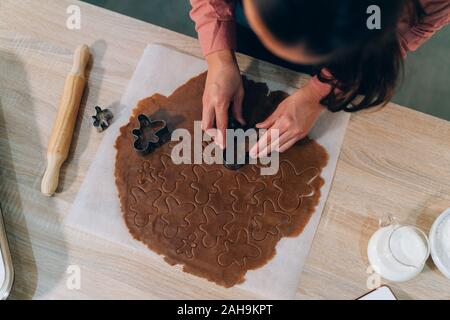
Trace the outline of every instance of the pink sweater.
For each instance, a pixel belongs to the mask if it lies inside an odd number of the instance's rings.
[[[225,50],[235,50],[236,46],[236,39],[234,15],[234,1],[230,0],[190,0],[192,6],[191,17],[196,24],[196,29],[198,33],[201,46],[205,56],[216,51]],[[404,23],[399,23],[399,37],[404,55],[409,51],[414,51],[431,37],[436,32],[450,22],[450,0],[421,0],[424,10],[426,14],[420,23],[411,27]],[[314,89],[321,98],[328,93],[330,89],[329,85],[319,81],[317,77],[314,77],[311,83]]]

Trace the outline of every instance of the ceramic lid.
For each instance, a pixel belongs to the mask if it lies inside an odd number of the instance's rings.
[[[450,209],[448,209],[437,218],[432,227],[430,233],[430,237],[431,255],[433,260],[435,264],[438,268],[446,277],[450,279],[450,252],[448,251],[450,248],[450,243],[444,243],[444,241],[450,237],[449,230],[446,226],[450,226]]]

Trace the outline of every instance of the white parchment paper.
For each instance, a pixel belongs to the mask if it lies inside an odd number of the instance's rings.
[[[156,259],[164,259],[130,236],[123,220],[114,180],[115,152],[114,144],[121,126],[125,125],[138,101],[155,93],[169,95],[178,87],[207,69],[205,61],[160,45],[151,45],[146,48],[126,91],[121,101],[121,112],[115,115],[115,122],[105,133],[101,144],[66,220],[66,224],[137,250],[143,250]],[[350,115],[344,113],[332,114],[327,112],[322,115],[310,136],[327,149],[330,159],[322,174],[325,183],[321,190],[321,199],[309,223],[302,234],[295,238],[283,238],[277,246],[277,254],[268,264],[261,268],[247,272],[246,281],[239,286],[268,299],[290,299],[295,296],[301,273],[323,210],[332,181],[348,121]],[[283,90],[292,94],[294,88],[252,77],[248,77],[254,80],[268,83],[270,90]]]

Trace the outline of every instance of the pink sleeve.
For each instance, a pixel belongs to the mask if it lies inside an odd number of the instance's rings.
[[[405,57],[408,51],[414,51],[424,43],[443,27],[450,22],[450,0],[423,0],[421,1],[425,14],[421,22],[413,26],[399,35],[402,50]]]
[[[191,18],[195,22],[201,47],[205,56],[216,51],[225,50],[227,49],[232,50],[236,50],[236,32],[234,16],[234,1],[228,0],[190,0],[192,7],[190,14]]]

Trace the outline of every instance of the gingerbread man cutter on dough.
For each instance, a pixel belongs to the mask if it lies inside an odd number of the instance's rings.
[[[228,154],[227,149],[223,149],[223,155],[224,167],[230,170],[234,171],[238,170],[248,164],[250,160],[248,152],[243,155],[244,159],[244,163],[238,163],[238,153],[240,149],[237,145],[237,140],[235,137],[234,144],[234,149],[232,153],[234,156],[233,158],[229,158]],[[228,127],[227,129],[236,130],[241,129],[245,131],[249,129],[245,126],[241,125],[233,116],[231,112],[231,108],[229,108]]]
[[[164,137],[169,133],[166,121],[162,120],[153,120],[147,116],[143,114],[138,116],[139,128],[134,129],[132,133],[135,138],[134,145],[134,149],[140,154],[144,156],[150,153],[156,148],[160,146],[164,143]]]

